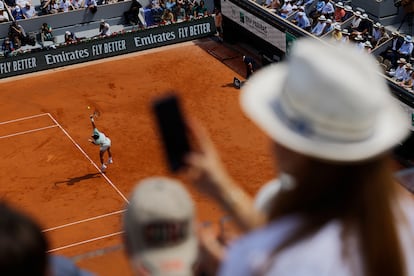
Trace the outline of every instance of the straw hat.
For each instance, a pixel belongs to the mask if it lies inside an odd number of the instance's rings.
[[[374,58],[364,52],[359,52],[353,47],[348,45],[334,46],[322,43],[316,40],[304,39],[298,41],[292,48],[289,62],[271,65],[259,71],[244,84],[241,96],[241,105],[246,114],[275,141],[282,146],[307,156],[338,162],[355,162],[372,158],[392,148],[405,138],[409,134],[410,121],[396,100],[392,97],[385,81],[378,72],[378,67]]]

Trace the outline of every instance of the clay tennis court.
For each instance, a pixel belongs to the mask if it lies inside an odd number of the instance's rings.
[[[50,252],[73,258],[79,266],[99,275],[132,275],[122,247],[121,219],[130,193],[137,181],[145,177],[157,175],[169,175],[150,109],[151,100],[169,90],[176,90],[181,97],[183,108],[187,114],[200,120],[210,132],[228,170],[250,193],[254,193],[263,182],[269,180],[275,173],[268,149],[268,140],[243,114],[239,106],[239,91],[232,86],[233,77],[243,72],[240,55],[206,38],[196,43],[188,43],[60,69],[0,81],[1,90],[0,137],[1,150],[0,193],[2,199],[30,214],[40,223],[50,242]],[[111,138],[114,164],[109,165],[106,175],[99,173],[99,148],[90,144],[88,140],[91,134],[89,115],[95,108],[102,114],[96,120],[97,127]],[[225,214],[205,196],[194,191],[189,183],[185,183],[196,201],[199,220],[216,222]],[[236,73],[229,67],[238,68],[242,68]]]

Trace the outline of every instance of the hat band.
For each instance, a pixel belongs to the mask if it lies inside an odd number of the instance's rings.
[[[294,132],[305,137],[316,137],[320,140],[328,140],[334,142],[355,142],[365,140],[373,134],[373,132],[372,123],[365,122],[364,126],[360,125],[359,129],[351,124],[347,124],[347,126],[341,126],[338,122],[334,120],[330,123],[327,121],[314,120],[308,116],[306,116],[295,107],[286,90],[286,85],[285,87],[282,92],[280,97],[274,101],[270,102],[271,108],[279,119]]]

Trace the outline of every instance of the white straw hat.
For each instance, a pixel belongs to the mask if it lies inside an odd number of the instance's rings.
[[[247,115],[254,121],[277,143],[299,153],[321,159],[342,162],[355,162],[371,158],[384,152],[396,145],[409,133],[410,121],[396,100],[392,97],[384,79],[380,76],[375,59],[367,53],[358,51],[353,47],[345,44],[332,46],[315,40],[305,39],[299,41],[293,46],[289,62],[271,65],[259,71],[244,84],[241,96],[241,105]]]

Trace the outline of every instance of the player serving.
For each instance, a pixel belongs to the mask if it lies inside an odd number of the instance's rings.
[[[104,173],[107,167],[104,161],[103,157],[105,152],[107,151],[108,153],[108,160],[107,164],[111,164],[113,163],[112,156],[110,149],[111,145],[111,140],[103,133],[98,130],[94,122],[94,115],[90,115],[90,119],[92,126],[93,130],[92,139],[89,139],[90,142],[96,145],[100,145],[100,161],[102,165],[100,170]]]

